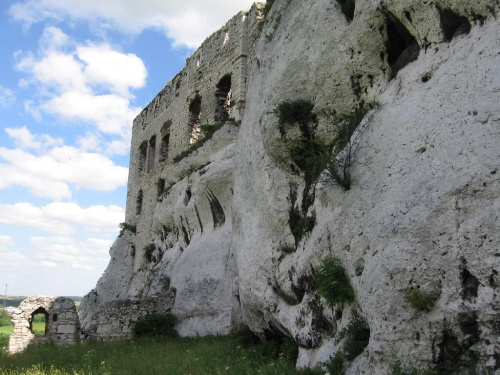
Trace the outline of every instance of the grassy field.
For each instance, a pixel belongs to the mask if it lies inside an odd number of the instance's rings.
[[[63,348],[58,348],[48,345],[43,345],[15,355],[0,354],[0,375],[39,375],[43,374],[60,375],[92,374],[147,375],[161,374],[176,375],[252,375],[256,374],[269,375],[289,375],[298,374],[309,375],[324,374],[320,370],[301,372],[295,370],[294,361],[284,353],[279,353],[266,342],[244,348],[240,336],[229,336],[227,337],[211,337],[192,339],[145,338],[128,341],[77,344]]]

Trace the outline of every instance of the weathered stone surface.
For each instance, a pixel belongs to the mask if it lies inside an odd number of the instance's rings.
[[[292,336],[299,345],[299,368],[326,361],[343,347],[336,339],[358,311],[370,327],[370,341],[364,352],[349,364],[348,374],[386,374],[391,361],[399,359],[408,364],[437,363],[464,363],[475,355],[488,375],[500,372],[498,276],[500,265],[498,232],[500,133],[500,22],[492,16],[499,8],[498,0],[420,2],[415,0],[356,1],[354,14],[344,14],[337,0],[292,1],[275,0],[258,41],[257,8],[253,8],[243,22],[240,14],[226,25],[241,39],[227,55],[220,32],[209,38],[184,69],[134,122],[126,222],[137,226],[136,235],[128,232],[113,245],[109,268],[82,305],[82,325],[93,328],[98,338],[126,337],[128,324],[113,326],[113,320],[137,318],[142,299],[176,289],[175,300],[166,308],[179,318],[178,331],[183,335],[225,334],[245,324],[261,335],[271,333]],[[329,140],[334,137],[333,125],[324,114],[348,115],[361,103],[378,103],[364,121],[357,162],[351,169],[352,185],[349,191],[319,181],[305,213],[317,217],[313,231],[297,241],[290,228],[290,209],[299,209],[305,187],[304,176],[290,168],[279,149],[280,133],[275,109],[282,102],[300,99],[311,101],[318,116],[317,132]],[[203,93],[200,119],[205,124],[223,112],[220,79],[231,72],[239,72],[234,94],[246,100],[236,109],[235,121],[227,121],[204,146],[175,164],[171,158],[187,147],[193,135],[190,129],[196,92]],[[339,257],[356,292],[355,303],[330,306],[315,291],[314,274],[325,256]],[[404,297],[404,292],[412,288],[439,296],[431,311],[415,310]],[[162,161],[159,140],[169,128],[171,143],[168,159]],[[210,56],[213,68],[196,66],[197,57]],[[128,309],[119,308],[130,298],[137,302]],[[240,51],[245,50],[245,65],[237,63]],[[114,314],[105,312],[116,303]]]
[[[29,347],[37,345],[41,343],[48,342],[58,345],[69,345],[79,340],[79,321],[74,302],[70,298],[60,297],[38,296],[33,296],[27,298],[22,301],[18,308],[7,308],[6,310],[11,317],[11,321],[14,327],[13,332],[10,336],[8,352],[13,353],[20,352]],[[45,317],[46,331],[45,335],[35,335],[31,328],[31,324],[34,314],[44,313]]]

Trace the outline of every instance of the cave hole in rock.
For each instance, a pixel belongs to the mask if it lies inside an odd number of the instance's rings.
[[[478,295],[479,282],[477,278],[473,275],[464,267],[463,267],[461,271],[462,293],[463,299],[467,300],[471,300],[477,297]]]
[[[184,205],[187,206],[190,201],[192,196],[192,192],[190,188],[188,187],[185,192],[184,201]]]
[[[140,146],[139,149],[139,173],[142,174],[145,170],[147,158],[148,143],[147,141],[143,141]]]
[[[231,85],[231,74],[227,74],[223,76],[216,86],[217,89],[215,93],[216,107],[214,119],[216,122],[221,121],[225,121],[230,117],[231,111],[231,100],[232,96]]]
[[[190,135],[189,144],[194,144],[198,139],[200,135],[201,129],[201,97],[197,94],[191,102],[189,106],[189,121]]]
[[[337,0],[344,15],[347,21],[350,22],[353,20],[355,11],[355,1],[353,0]]]
[[[29,330],[36,336],[46,336],[48,333],[48,329],[49,315],[47,311],[42,307],[37,308],[31,315],[29,321]]]
[[[439,13],[440,19],[441,28],[446,41],[451,41],[454,37],[465,34],[469,34],[471,29],[471,25],[469,21],[466,17],[459,15],[449,9],[442,9],[439,7],[437,7]]]
[[[136,215],[140,215],[142,211],[143,197],[143,191],[141,190],[140,189],[136,200]]]
[[[164,192],[165,190],[165,179],[161,178],[157,181],[157,195],[158,199]]]
[[[154,167],[155,158],[156,150],[156,135],[155,135],[150,138],[149,143],[148,154],[147,171],[148,173],[152,171]]]
[[[410,63],[414,61],[418,58],[420,51],[420,46],[411,34],[406,28],[395,16],[388,12],[385,13],[387,29],[387,37],[385,45],[387,56],[387,60],[391,69],[391,79],[395,77],[400,70]]]

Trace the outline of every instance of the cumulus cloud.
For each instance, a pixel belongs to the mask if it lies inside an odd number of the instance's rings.
[[[124,221],[125,213],[123,208],[114,205],[106,206],[98,205],[84,208],[75,203],[59,202],[51,203],[41,207],[35,206],[34,204],[21,202],[13,204],[0,204],[0,223],[12,225],[20,225],[51,233],[70,235],[78,229],[79,232],[98,233],[105,235],[111,235],[117,233],[118,224]]]
[[[34,136],[27,128],[28,127],[24,126],[20,128],[5,128],[6,132],[14,142],[15,145],[23,149],[34,149],[38,150],[43,149],[54,146],[62,146],[64,143],[61,138],[54,138],[46,134]]]
[[[2,236],[0,236],[0,272],[4,281],[9,283],[9,293],[16,295],[30,295],[34,294],[53,295],[83,295],[91,289],[109,261],[109,248],[113,242],[109,239],[95,238],[90,238],[83,240],[77,240],[73,236],[60,236],[36,237],[30,237],[30,257],[16,251],[1,251]]]
[[[104,133],[118,135],[125,140],[129,140],[131,123],[136,115],[140,112],[140,108],[132,106],[130,101],[133,97],[130,90],[143,87],[146,83],[147,71],[143,61],[134,54],[117,51],[107,43],[96,44],[92,43],[80,44],[76,43],[58,28],[52,26],[46,28],[39,44],[40,48],[37,54],[30,52],[17,52],[16,57],[16,68],[28,76],[19,82],[22,87],[36,86],[40,98],[38,102],[32,100],[24,104],[27,112],[34,115],[35,119],[41,120],[41,113],[50,114],[70,122],[91,124]]]
[[[25,127],[20,128],[7,128],[6,132],[20,148],[12,149],[0,147],[0,174],[2,178],[0,182],[0,190],[12,186],[20,186],[28,188],[32,194],[57,200],[71,197],[71,187],[97,191],[111,191],[126,185],[128,176],[128,169],[117,165],[105,155],[83,151],[75,147],[62,145],[62,140],[53,138],[47,135],[35,136]],[[32,152],[28,149],[39,150]]]
[[[3,235],[0,235],[0,254],[6,253],[8,251],[9,247],[13,245],[14,243],[14,241],[12,237]]]
[[[136,34],[148,28],[154,28],[162,30],[166,35],[173,40],[174,45],[194,48],[198,47],[207,36],[219,28],[231,17],[239,11],[249,9],[254,0],[234,0],[229,2],[225,0],[186,0],[181,2],[170,0],[150,0],[134,1],[112,0],[89,0],[76,2],[72,0],[25,0],[13,4],[10,8],[10,13],[13,18],[23,22],[26,26],[48,19],[59,21],[66,19],[81,20],[89,21],[101,29],[116,28],[125,33]]]
[[[0,85],[0,108],[7,108],[11,106],[14,102],[15,100],[15,96],[13,91]]]

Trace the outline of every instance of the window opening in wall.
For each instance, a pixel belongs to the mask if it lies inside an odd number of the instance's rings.
[[[146,167],[147,155],[148,143],[147,141],[143,141],[140,146],[139,149],[139,173],[142,174],[144,173]]]
[[[201,96],[197,95],[191,102],[189,108],[189,116],[190,134],[190,138],[189,143],[191,144],[195,143],[198,139],[200,135],[201,115]]]
[[[156,148],[156,136],[152,136],[149,141],[148,158],[148,164],[147,171],[150,172],[154,167],[155,156]]]
[[[56,313],[52,315],[52,320],[53,322],[57,322],[58,318],[58,314]]]
[[[164,162],[165,161],[168,159],[169,143],[170,134],[168,133],[162,136],[162,140],[160,152],[160,162]]]
[[[225,45],[229,40],[229,30],[226,30],[224,33],[223,45]]]
[[[231,88],[231,76],[232,75],[228,74],[223,77],[216,86],[217,89],[215,93],[216,103],[216,107],[214,119],[216,121],[223,121],[227,120],[230,116],[231,112],[231,99],[232,95]]]
[[[34,311],[31,315],[29,321],[29,328],[31,332],[37,336],[46,336],[48,332],[48,328],[49,314],[44,308],[40,307]]]
[[[144,191],[140,190],[137,197],[136,202],[136,215],[140,215],[142,211],[143,196],[143,192]]]

